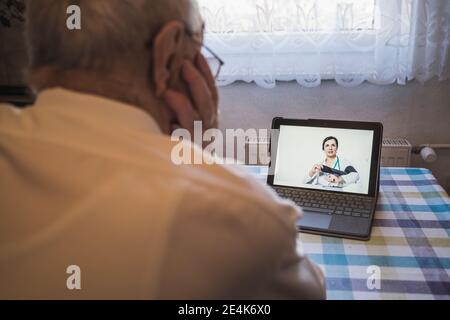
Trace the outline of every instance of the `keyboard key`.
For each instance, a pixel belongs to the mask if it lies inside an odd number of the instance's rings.
[[[304,212],[305,211],[309,211],[321,213],[326,213],[330,214],[333,212],[327,209],[325,209],[314,207],[303,207]]]
[[[369,214],[370,212],[369,210],[363,209],[354,209],[353,212],[357,212],[361,214]]]

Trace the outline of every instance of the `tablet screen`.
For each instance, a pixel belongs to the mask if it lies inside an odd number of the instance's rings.
[[[281,125],[278,140],[273,184],[280,186],[298,187],[312,189],[319,189],[331,191],[361,194],[369,194],[370,173],[374,138],[374,131],[368,130],[316,127]]]

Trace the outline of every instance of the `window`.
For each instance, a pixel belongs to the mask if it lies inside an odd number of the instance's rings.
[[[245,32],[322,32],[338,30],[345,31],[356,30],[360,31],[374,29],[375,0],[342,1],[332,0],[283,0],[279,1],[231,0],[199,0],[200,5],[203,16],[207,23],[208,32],[221,34]]]
[[[423,44],[416,41],[419,34],[426,35],[430,33],[443,35],[443,39],[447,38],[446,51],[448,47],[450,1],[442,0],[226,0],[198,0],[207,29],[205,42],[226,61],[219,80],[219,85],[226,85],[238,80],[256,83],[261,86],[270,88],[275,86],[276,81],[287,81],[296,80],[299,84],[309,87],[320,85],[322,79],[335,79],[340,85],[355,86],[367,80],[376,83],[404,83],[417,75],[418,60],[414,58]],[[434,22],[435,14],[448,20],[437,30],[432,30],[428,27]],[[424,70],[430,66],[426,65],[420,70],[424,78],[437,73],[445,75],[448,70]],[[435,57],[442,64],[446,50]]]

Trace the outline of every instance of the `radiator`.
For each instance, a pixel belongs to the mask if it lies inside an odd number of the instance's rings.
[[[411,158],[412,146],[407,139],[399,138],[384,138],[383,140],[381,156],[381,166],[386,167],[409,167]]]
[[[245,163],[252,165],[268,165],[270,161],[270,156],[269,149],[270,139],[269,137],[249,138],[247,136],[245,146],[246,148],[245,153]]]

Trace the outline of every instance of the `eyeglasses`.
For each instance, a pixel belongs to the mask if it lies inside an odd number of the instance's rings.
[[[186,26],[186,32],[187,34],[192,40],[194,42],[203,48],[207,53],[205,57],[207,60],[213,76],[215,80],[217,80],[219,76],[222,67],[225,63],[215,52],[203,43],[203,41],[200,41],[195,38],[195,34],[190,30],[188,26]]]

